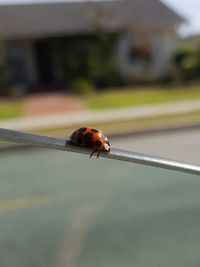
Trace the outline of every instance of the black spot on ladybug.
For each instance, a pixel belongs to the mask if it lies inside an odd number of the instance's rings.
[[[97,145],[95,146],[101,146],[102,144],[102,142],[98,140],[97,140],[95,144]]]
[[[86,141],[85,145],[86,143],[86,147],[91,148],[93,146],[92,142],[88,141]]]
[[[91,132],[94,133],[98,133],[99,131],[95,129],[91,129]]]
[[[87,147],[92,147],[93,145],[93,137],[92,133],[87,133],[85,136],[85,142]]]
[[[79,136],[77,140],[76,140],[79,145],[81,145],[83,142],[83,137]]]
[[[86,140],[91,140],[92,142],[93,137],[92,133],[87,133],[85,136]]]
[[[86,127],[83,127],[79,129],[80,134],[81,133],[83,133],[88,129]]]

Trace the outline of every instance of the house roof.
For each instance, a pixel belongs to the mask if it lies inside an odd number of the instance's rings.
[[[115,32],[124,29],[130,28],[134,29],[139,27],[146,28],[159,28],[163,27],[168,28],[180,23],[183,22],[183,18],[178,15],[173,11],[158,0],[115,0],[111,1],[107,0],[103,1],[67,2],[44,2],[44,0],[39,3],[13,4],[4,4],[0,5],[0,38],[13,38],[36,37],[44,37],[68,34],[78,34],[92,32],[97,28],[101,28],[109,32]]]

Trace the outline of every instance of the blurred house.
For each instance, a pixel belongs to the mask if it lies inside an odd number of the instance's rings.
[[[6,58],[8,64],[9,72],[13,80],[16,84],[32,86],[44,84],[54,84],[60,79],[62,70],[60,69],[59,62],[53,61],[49,57],[45,42],[46,38],[50,38],[54,39],[63,37],[91,35],[100,30],[109,34],[118,33],[120,37],[117,42],[115,52],[117,56],[121,73],[126,80],[145,80],[150,81],[159,79],[165,75],[169,70],[172,55],[177,45],[177,36],[174,28],[184,21],[182,18],[158,0],[115,0],[76,2],[55,1],[55,3],[41,0],[41,3],[13,4],[0,4],[0,53],[1,61]]]

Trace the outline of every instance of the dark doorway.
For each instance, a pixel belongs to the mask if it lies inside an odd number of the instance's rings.
[[[53,65],[51,61],[51,57],[50,52],[49,45],[47,40],[43,40],[41,41],[37,41],[35,44],[35,51],[38,68],[38,72],[39,82],[44,88],[45,90],[45,87],[48,87],[48,91],[51,87],[53,87],[55,81],[54,76],[53,69]]]

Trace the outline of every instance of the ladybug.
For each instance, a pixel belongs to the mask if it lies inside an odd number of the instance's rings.
[[[73,132],[71,136],[70,137],[70,142],[73,144],[78,145],[84,147],[91,148],[92,150],[90,157],[91,158],[95,152],[98,152],[97,157],[98,158],[101,152],[104,151],[108,154],[110,151],[110,144],[107,137],[100,131],[96,129],[88,127],[82,127]]]

